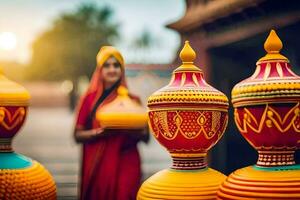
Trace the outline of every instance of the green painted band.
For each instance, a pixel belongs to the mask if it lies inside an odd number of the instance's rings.
[[[19,169],[26,168],[32,166],[32,160],[29,158],[23,155],[15,153],[16,152],[0,152],[0,170],[3,169]]]
[[[255,165],[253,165],[253,167],[255,170],[270,171],[278,171],[293,170],[300,170],[300,166],[299,164],[297,165],[292,165],[284,166],[268,167],[263,167]]]

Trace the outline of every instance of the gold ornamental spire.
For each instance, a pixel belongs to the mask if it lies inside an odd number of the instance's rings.
[[[266,40],[264,44],[264,48],[267,53],[264,57],[263,57],[258,61],[275,60],[288,60],[286,57],[281,54],[280,53],[281,48],[282,50],[283,45],[281,40],[278,36],[275,30],[272,29],[269,34],[269,35]]]
[[[189,70],[193,70],[199,71],[200,69],[196,66],[194,65],[194,61],[196,58],[196,54],[192,47],[191,48],[190,44],[188,40],[186,40],[184,45],[179,55],[180,58],[182,62],[182,65],[176,69],[176,71]]]
[[[189,41],[185,41],[184,47],[182,49],[180,53],[180,58],[184,65],[185,64],[192,64],[196,57],[196,53],[195,52],[192,48],[189,43]]]
[[[283,46],[282,42],[275,31],[273,30],[271,30],[269,35],[264,44],[264,48],[268,54],[269,53],[273,54],[275,53],[279,53]]]

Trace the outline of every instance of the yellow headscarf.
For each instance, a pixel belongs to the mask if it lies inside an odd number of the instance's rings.
[[[117,49],[112,46],[103,46],[98,53],[96,57],[97,65],[97,67],[102,67],[105,62],[108,58],[112,56],[117,59],[118,62],[120,63],[122,68],[124,68],[124,60],[121,54]]]

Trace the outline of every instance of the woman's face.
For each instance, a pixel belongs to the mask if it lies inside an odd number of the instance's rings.
[[[112,57],[111,57],[106,60],[107,61],[103,64],[102,69],[102,74],[104,81],[105,84],[108,85],[112,85],[118,81],[121,77],[122,71],[120,63],[118,62],[116,58]]]

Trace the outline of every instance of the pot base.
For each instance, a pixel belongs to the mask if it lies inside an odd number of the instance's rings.
[[[284,199],[300,199],[300,165],[291,165],[293,166],[273,167],[268,167],[250,166],[237,170],[228,176],[225,182],[221,185],[220,189],[217,194],[218,195],[217,199],[222,200],[234,200],[263,199],[267,200]]]
[[[0,168],[0,178],[1,182],[0,199],[13,200],[17,199],[28,200],[39,199],[56,200],[56,186],[54,181],[50,174],[42,165],[35,161],[32,161],[31,165],[23,168],[12,169],[11,166],[7,166],[10,168]],[[23,156],[23,159],[27,158]],[[10,161],[13,161],[10,157]],[[22,155],[18,155],[19,157]]]
[[[138,200],[159,199],[172,199],[176,200],[185,199],[204,199],[202,200],[215,199],[216,197],[216,193],[220,185],[226,178],[226,176],[219,172],[210,168],[206,168],[199,170],[183,170],[165,169],[155,174],[145,181],[142,185],[138,193],[137,198]]]

